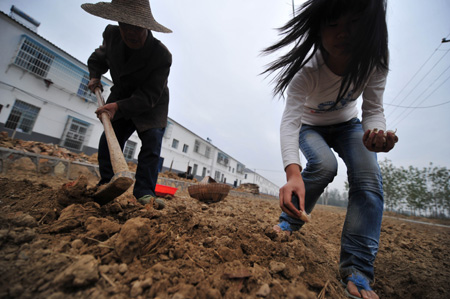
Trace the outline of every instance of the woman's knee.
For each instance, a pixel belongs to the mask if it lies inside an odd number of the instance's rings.
[[[337,174],[338,166],[336,159],[330,159],[326,160],[322,160],[310,163],[309,161],[305,170],[305,174],[309,174],[309,175],[314,177],[319,178],[325,182],[331,182]]]
[[[383,185],[381,173],[377,171],[368,171],[364,172],[356,172],[350,173],[348,180],[349,181],[350,193],[361,191],[369,191],[374,192],[381,195],[383,194]]]

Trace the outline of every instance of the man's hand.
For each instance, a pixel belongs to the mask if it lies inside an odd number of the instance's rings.
[[[118,108],[118,107],[117,103],[110,103],[98,108],[97,109],[95,112],[96,113],[98,118],[101,120],[101,115],[102,113],[106,113],[109,115],[110,119],[113,119],[116,112],[117,112]]]
[[[398,138],[393,131],[387,131],[385,134],[383,130],[372,129],[374,130],[367,130],[364,134],[363,139],[363,143],[368,150],[374,152],[389,152],[396,145],[394,144],[398,142]]]
[[[101,80],[98,78],[91,78],[89,82],[87,87],[91,92],[95,92],[95,88],[99,87],[101,90],[102,92],[103,90],[103,86],[102,88]]]
[[[298,195],[300,208],[303,212],[305,209],[305,188],[303,180],[301,174],[300,170],[300,166],[296,164],[289,164],[286,168],[287,183],[281,188],[279,194],[280,206],[283,211],[290,216],[298,219],[302,219],[302,212],[295,207],[292,202],[292,194],[294,193]]]

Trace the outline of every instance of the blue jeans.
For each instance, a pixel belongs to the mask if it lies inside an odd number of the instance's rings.
[[[149,195],[156,196],[155,191],[158,175],[158,169],[162,140],[164,134],[165,128],[156,128],[147,130],[143,132],[137,132],[142,144],[138,157],[138,163],[135,178],[136,180],[134,185],[133,194],[137,199],[145,195]],[[104,132],[100,139],[98,153],[99,168],[101,179],[98,185],[106,184],[111,180],[114,175],[111,163],[106,137]],[[131,120],[120,119],[111,122],[122,151],[126,142],[132,134],[136,131],[136,127]]]
[[[341,124],[326,126],[316,126],[302,125],[299,137],[300,148],[307,160],[306,166],[302,173],[303,180],[305,185],[305,211],[310,214],[324,190],[333,180],[337,173],[338,165],[332,149],[342,158],[347,168],[349,187],[349,201],[341,238],[340,273],[343,278],[355,271],[359,271],[372,281],[374,277],[374,271],[373,266],[378,249],[383,209],[383,198],[382,179],[376,153],[368,151],[363,144],[362,139],[364,133],[359,119],[355,118],[347,122]],[[303,226],[304,222],[298,219],[292,218],[283,212],[280,217],[280,226],[294,231],[299,229]],[[295,206],[299,208],[298,197],[293,196],[292,201]]]

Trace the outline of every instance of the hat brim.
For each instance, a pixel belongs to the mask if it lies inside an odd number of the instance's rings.
[[[100,2],[95,4],[87,3],[81,5],[82,9],[91,14],[102,18],[114,21],[121,22],[140,27],[148,29],[153,31],[165,33],[171,33],[172,31],[166,27],[158,23],[153,17],[150,12],[138,13],[134,10],[127,6],[110,5],[112,3]]]

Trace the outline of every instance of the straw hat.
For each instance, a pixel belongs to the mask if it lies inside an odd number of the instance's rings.
[[[86,12],[99,17],[140,27],[149,29],[149,30],[166,33],[171,33],[172,31],[157,22],[154,18],[151,11],[149,0],[112,0],[111,3],[107,2],[99,2],[95,4],[86,3],[81,5],[81,6]]]

